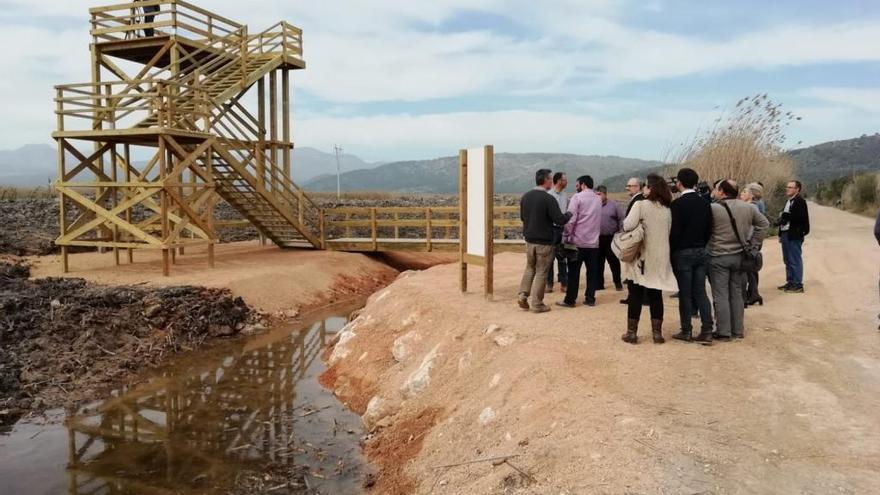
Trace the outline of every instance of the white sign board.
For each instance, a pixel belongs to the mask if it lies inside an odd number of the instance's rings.
[[[485,256],[486,250],[486,176],[485,149],[481,147],[467,150],[467,254],[478,256]]]

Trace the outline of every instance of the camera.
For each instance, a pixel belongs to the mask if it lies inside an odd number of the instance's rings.
[[[696,185],[695,190],[700,196],[707,200],[711,199],[711,186],[705,181],[701,181]]]
[[[677,177],[672,177],[668,178],[667,183],[669,187],[672,191],[676,191]]]

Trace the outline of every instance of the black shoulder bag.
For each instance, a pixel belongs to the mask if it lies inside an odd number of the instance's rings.
[[[759,259],[760,253],[749,248],[743,241],[739,233],[737,225],[730,209],[725,202],[720,202],[721,206],[723,206],[728,215],[735,235],[743,250],[743,259],[741,265],[741,271],[750,272],[759,270],[761,264]]]

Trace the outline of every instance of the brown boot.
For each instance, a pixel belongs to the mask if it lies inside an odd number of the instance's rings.
[[[639,321],[638,319],[627,319],[627,332],[621,337],[623,341],[632,344],[637,344],[637,333]]]
[[[662,344],[666,342],[662,334],[662,326],[663,320],[656,319],[652,319],[651,321],[653,341],[656,344]]]

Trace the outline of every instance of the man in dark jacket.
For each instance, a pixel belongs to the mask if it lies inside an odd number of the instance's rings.
[[[518,303],[521,308],[538,313],[549,311],[550,307],[543,303],[547,272],[554,258],[554,225],[565,225],[571,216],[570,212],[563,214],[555,197],[548,193],[552,185],[552,172],[548,169],[541,169],[536,172],[536,187],[522,196],[521,203],[521,219],[523,223],[523,233],[526,243],[527,263],[518,295]]]
[[[689,168],[683,168],[677,173],[676,186],[681,195],[671,204],[671,216],[670,247],[672,266],[679,288],[679,308],[681,331],[672,338],[685,341],[691,341],[693,328],[691,317],[697,308],[701,317],[701,330],[699,340],[710,340],[713,327],[711,308],[705,285],[708,268],[709,256],[706,248],[712,232],[712,212],[710,206],[694,189],[699,180],[697,172]]]
[[[786,284],[777,288],[788,293],[803,293],[803,274],[802,245],[810,230],[809,216],[806,202],[801,195],[802,185],[800,181],[790,181],[786,188],[786,194],[789,198],[779,218],[779,235],[786,272]]]

